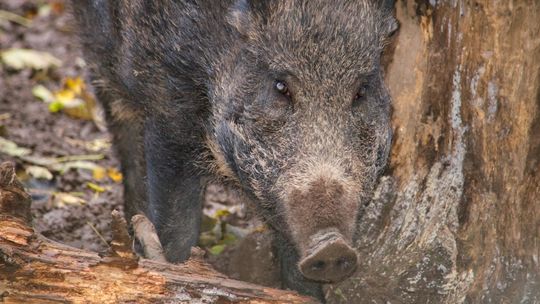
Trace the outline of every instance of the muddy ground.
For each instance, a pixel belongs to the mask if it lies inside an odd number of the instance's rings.
[[[0,143],[0,161],[16,162],[18,175],[33,198],[32,212],[36,229],[49,238],[79,248],[105,253],[109,250],[111,213],[115,209],[122,211],[122,185],[117,173],[119,164],[111,147],[109,136],[100,115],[99,106],[88,104],[92,93],[90,85],[83,85],[86,106],[91,108],[92,116],[81,119],[64,111],[52,112],[51,101],[45,101],[33,90],[38,86],[42,86],[55,95],[64,88],[71,79],[87,79],[85,64],[77,42],[77,36],[68,5],[62,1],[9,0],[0,2],[0,52],[12,49],[29,49],[48,53],[61,60],[61,65],[57,67],[38,68],[32,67],[14,68],[3,62],[0,68],[0,138],[4,143]],[[269,238],[253,215],[233,193],[218,185],[212,185],[206,193],[205,206],[209,222],[207,240],[202,244],[207,251],[207,258],[217,268],[233,277],[271,286],[278,286],[277,272],[270,248]],[[232,225],[241,232],[232,238],[216,237],[212,230],[223,223]],[[63,164],[70,162],[73,166],[65,170],[58,170],[51,164],[43,164],[43,159],[53,159]],[[24,157],[6,148],[6,140],[17,145],[17,149],[28,149]],[[35,174],[35,167],[46,169],[52,175]],[[249,232],[247,239],[241,237]]]

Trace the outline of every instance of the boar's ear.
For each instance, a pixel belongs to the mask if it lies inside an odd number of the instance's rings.
[[[383,37],[384,43],[397,32],[399,28],[399,23],[394,16],[395,2],[394,0],[376,0],[380,6],[379,6],[383,12],[384,19],[383,28],[382,26],[383,32]]]
[[[227,19],[230,24],[240,32],[243,36],[252,37],[256,29],[256,25],[264,23],[269,15],[269,3],[274,1],[264,0],[237,0],[231,8]]]

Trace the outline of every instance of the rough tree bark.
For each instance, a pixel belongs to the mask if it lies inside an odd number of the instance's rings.
[[[229,279],[213,270],[200,260],[192,259],[181,265],[174,265],[162,262],[135,258],[130,249],[126,226],[117,221],[122,218],[117,216],[113,230],[120,235],[114,239],[111,245],[114,255],[102,257],[96,253],[88,252],[54,242],[34,232],[30,225],[30,197],[16,180],[14,167],[7,162],[0,166],[0,302],[5,303],[246,303],[316,303],[313,299],[300,296],[296,293],[273,289]]]
[[[387,78],[394,100],[394,117],[395,137],[389,175],[382,178],[370,205],[366,207],[360,220],[358,242],[361,264],[355,278],[330,289],[331,302],[366,303],[540,303],[540,71],[540,0],[478,1],[455,0],[449,1],[402,0],[397,2],[396,7],[401,26],[392,60],[387,68]]]

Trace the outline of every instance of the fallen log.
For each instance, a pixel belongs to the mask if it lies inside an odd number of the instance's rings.
[[[288,291],[273,289],[230,279],[214,270],[200,259],[194,258],[183,264],[175,265],[160,261],[137,258],[134,254],[126,253],[126,240],[121,238],[118,242],[112,244],[113,254],[109,256],[101,256],[97,253],[81,250],[52,241],[35,232],[31,226],[30,206],[31,199],[16,178],[13,164],[3,162],[0,166],[0,302],[11,303],[186,303],[315,303],[315,300]],[[121,231],[117,221],[112,230]]]

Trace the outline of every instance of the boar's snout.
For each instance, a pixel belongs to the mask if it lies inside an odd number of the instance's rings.
[[[341,234],[334,232],[329,232],[312,237],[312,246],[307,250],[306,255],[299,263],[299,271],[308,279],[320,282],[329,283],[339,282],[349,277],[357,269],[357,254],[345,241]]]
[[[339,282],[349,277],[357,269],[357,253],[351,246],[359,207],[359,186],[351,177],[346,175],[342,167],[318,161],[318,166],[311,167],[306,170],[301,170],[302,174],[297,174],[290,180],[305,181],[301,183],[296,183],[284,200],[288,226],[293,240],[296,244],[300,258],[298,266],[300,271],[304,277],[310,280],[327,283]]]

